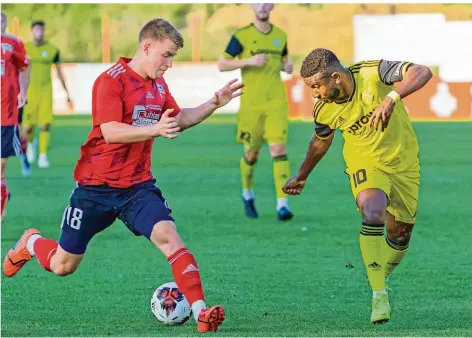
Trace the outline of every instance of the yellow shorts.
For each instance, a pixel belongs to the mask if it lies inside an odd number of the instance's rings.
[[[284,145],[287,143],[288,133],[288,112],[286,108],[280,108],[275,110],[240,110],[237,117],[237,127],[236,142],[245,144],[245,150],[259,150],[265,141],[270,145],[273,144],[279,144]]]
[[[29,87],[27,93],[27,99],[28,103],[24,106],[23,125],[42,125],[51,124],[53,120],[53,105],[52,88],[51,84],[46,86],[38,87]]]
[[[384,191],[388,198],[388,202],[387,211],[394,216],[397,221],[414,224],[418,206],[420,179],[420,170],[419,166],[408,171],[396,174],[390,174],[373,167],[365,167],[357,166],[346,169],[346,172],[349,176],[354,199],[356,199],[358,193],[366,189],[375,188]]]

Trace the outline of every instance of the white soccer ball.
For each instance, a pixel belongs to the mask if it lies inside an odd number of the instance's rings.
[[[187,300],[177,286],[175,282],[169,282],[158,287],[153,294],[151,300],[151,310],[155,317],[161,322],[166,325],[182,325],[190,318],[191,312],[191,307]]]

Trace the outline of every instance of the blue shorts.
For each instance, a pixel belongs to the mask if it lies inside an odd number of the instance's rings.
[[[113,188],[105,185],[97,186],[83,186],[79,185],[74,190],[70,198],[70,205],[65,209],[61,225],[62,232],[59,244],[66,251],[73,254],[84,254],[88,244],[94,235],[106,229],[118,218],[137,236],[142,235],[149,239],[155,224],[161,221],[174,221],[171,215],[171,211],[160,190],[155,185],[155,179],[127,188]]]
[[[6,158],[16,156],[21,156],[21,144],[19,134],[19,130],[17,125],[13,126],[1,126],[1,158]]]

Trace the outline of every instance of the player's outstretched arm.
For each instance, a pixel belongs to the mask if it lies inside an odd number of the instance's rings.
[[[215,93],[212,99],[195,108],[183,108],[177,116],[178,125],[181,131],[192,127],[198,124],[207,118],[217,109],[225,105],[238,96],[243,95],[241,90],[244,86],[244,84],[235,79],[228,82],[225,86]]]
[[[100,125],[103,137],[108,144],[123,144],[139,142],[149,140],[157,137],[174,138],[178,136],[176,133],[180,130],[176,118],[168,116],[173,112],[173,109],[167,109],[162,115],[158,123],[146,126],[135,126],[115,121],[107,122]]]
[[[324,157],[331,145],[334,137],[334,131],[327,137],[322,139],[317,136],[315,131],[311,139],[307,152],[306,156],[301,165],[296,175],[289,179],[282,189],[286,194],[293,195],[299,195],[304,187],[307,179],[310,174],[319,161]]]

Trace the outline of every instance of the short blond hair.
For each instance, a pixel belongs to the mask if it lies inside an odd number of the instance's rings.
[[[150,21],[144,25],[139,34],[139,42],[145,39],[149,38],[162,41],[162,40],[169,39],[175,43],[179,48],[183,48],[184,42],[182,35],[178,31],[171,23],[166,20],[162,18],[157,18]]]

